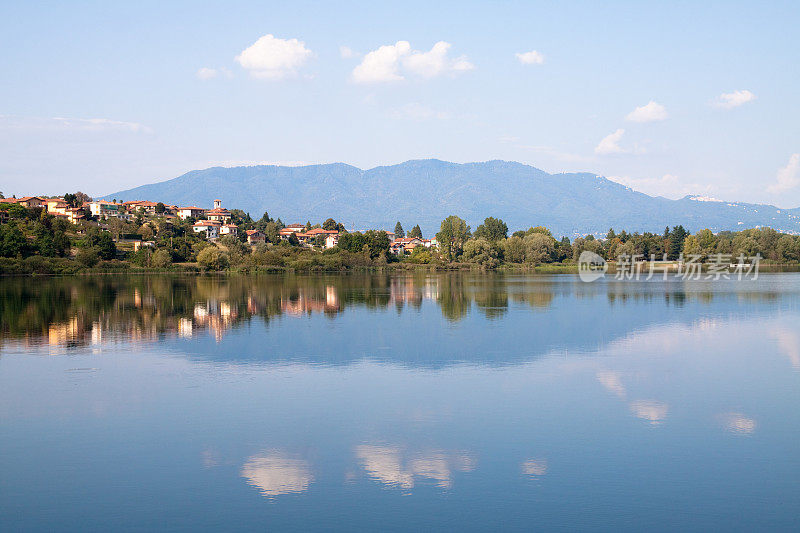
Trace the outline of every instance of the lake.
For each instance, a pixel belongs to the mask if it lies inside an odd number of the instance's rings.
[[[761,274],[756,281],[617,281],[609,277],[588,284],[571,275],[419,274],[241,276],[104,276],[0,279],[0,529],[5,531],[100,530],[496,530],[798,530],[800,526],[800,274]]]

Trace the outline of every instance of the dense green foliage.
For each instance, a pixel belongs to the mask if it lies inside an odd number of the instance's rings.
[[[664,234],[615,232],[612,228],[602,240],[589,235],[571,240],[565,237],[557,240],[549,229],[542,226],[516,231],[510,236],[504,220],[488,216],[472,234],[466,222],[455,215],[443,220],[435,240],[413,248],[393,247],[386,232],[377,230],[347,233],[332,217],[319,224],[306,223],[307,228],[329,228],[340,231],[338,245],[328,249],[323,235],[302,244],[294,232],[282,239],[278,232],[285,225],[265,214],[257,221],[241,210],[232,210],[232,216],[240,231],[238,236],[224,236],[215,242],[207,242],[202,233],[194,233],[191,222],[138,212],[131,222],[115,218],[74,224],[48,214],[40,208],[27,208],[17,204],[4,203],[0,206],[0,274],[69,273],[83,270],[172,269],[214,271],[227,270],[247,272],[265,270],[345,270],[353,268],[426,265],[430,268],[472,268],[493,269],[505,265],[536,266],[574,263],[583,251],[591,251],[611,261],[624,254],[640,260],[659,259],[675,260],[692,255],[708,261],[719,254],[732,257],[761,255],[767,261],[782,264],[800,263],[800,236],[783,234],[769,228],[714,233],[707,229],[691,234],[681,225],[665,229]],[[251,247],[246,241],[245,229],[258,229],[266,233],[266,242]],[[421,238],[420,226],[416,225],[407,235]],[[404,232],[399,221],[395,229],[398,236]]]

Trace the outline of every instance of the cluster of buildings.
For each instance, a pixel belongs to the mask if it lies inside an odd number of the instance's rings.
[[[292,234],[296,237],[301,244],[314,243],[320,236],[324,237],[324,248],[332,248],[338,244],[340,233],[338,230],[328,230],[317,228],[306,230],[304,225],[300,224],[290,224],[279,231],[279,237],[284,240],[289,239]],[[390,251],[397,255],[403,255],[412,251],[415,247],[422,246],[429,248],[439,245],[436,239],[423,239],[415,237],[410,237],[398,238],[394,232],[390,231],[385,231],[390,241]]]
[[[231,212],[222,206],[222,200],[216,199],[213,203],[213,208],[207,209],[195,206],[178,206],[142,200],[122,202],[99,200],[85,202],[81,207],[72,207],[62,197],[52,198],[30,196],[21,198],[0,199],[1,203],[14,203],[27,207],[41,207],[54,216],[65,218],[74,224],[84,219],[87,209],[97,220],[107,220],[113,218],[130,221],[137,212],[149,216],[159,216],[167,219],[196,220],[191,229],[198,234],[202,233],[209,240],[215,240],[226,235],[239,236],[239,227],[232,223]],[[339,230],[327,230],[320,228],[307,229],[304,224],[289,224],[279,231],[279,237],[285,241],[293,236],[302,244],[310,245],[318,242],[322,236],[325,248],[332,248],[338,244],[340,234]],[[438,245],[436,239],[423,239],[415,237],[397,238],[394,232],[386,231],[390,241],[390,251],[397,255],[404,255],[419,246],[430,248]],[[245,231],[248,244],[254,245],[266,241],[265,233],[255,229]]]
[[[43,208],[47,213],[67,220],[72,223],[76,223],[85,218],[85,210],[81,207],[72,207],[62,198],[49,198],[34,196],[29,196],[20,198],[12,198],[0,199],[0,203],[6,203],[17,204],[27,208],[34,207]]]

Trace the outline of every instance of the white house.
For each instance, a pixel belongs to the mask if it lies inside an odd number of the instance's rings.
[[[185,220],[190,217],[196,219],[200,217],[205,211],[204,209],[199,207],[193,206],[189,206],[185,207],[179,207],[176,214],[180,219]]]
[[[226,235],[230,235],[235,236],[238,234],[238,226],[234,224],[224,224],[220,226],[219,231],[220,236]]]
[[[215,221],[225,224],[229,223],[231,219],[231,215],[230,211],[226,209],[221,206],[221,200],[217,199],[214,202],[214,208],[205,212],[208,220]]]
[[[211,240],[215,239],[219,237],[220,229],[221,224],[217,221],[205,220],[201,220],[196,223],[192,226],[194,233],[205,233],[207,239]]]
[[[117,216],[120,211],[122,206],[116,203],[103,201],[93,201],[88,203],[92,216],[100,218]]]

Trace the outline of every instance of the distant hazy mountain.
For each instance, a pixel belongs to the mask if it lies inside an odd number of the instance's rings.
[[[502,218],[512,231],[543,224],[558,235],[604,234],[611,226],[618,230],[662,232],[665,226],[683,225],[692,232],[706,227],[715,231],[770,226],[781,231],[800,233],[800,209],[784,210],[768,205],[722,202],[693,197],[674,200],[649,196],[591,173],[549,174],[533,167],[514,162],[499,161],[459,164],[435,160],[413,160],[401,164],[364,170],[341,163],[298,167],[258,166],[227,168],[217,167],[189,172],[177,178],[108,195],[108,199],[164,201],[169,204],[211,206],[214,198],[221,198],[225,207],[243,209],[257,219],[266,211],[288,223],[311,221],[315,223],[331,217],[344,223],[348,229],[381,228],[392,229],[399,219],[406,230],[419,223],[426,236],[437,230],[442,219],[452,213],[465,219],[474,229],[487,215]]]

